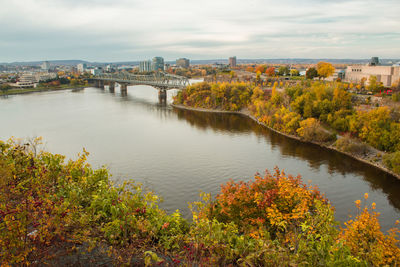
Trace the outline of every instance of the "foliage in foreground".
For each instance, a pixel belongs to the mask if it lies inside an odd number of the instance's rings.
[[[381,232],[374,203],[370,207],[361,208],[360,201],[356,201],[359,211],[358,217],[346,223],[345,229],[339,229],[334,218],[334,209],[315,187],[304,184],[300,177],[292,177],[277,169],[272,173],[267,172],[264,176],[256,175],[254,180],[247,182],[229,182],[221,187],[221,193],[213,200],[209,194],[202,194],[202,200],[191,204],[193,222],[189,223],[181,217],[178,211],[170,215],[157,206],[158,199],[156,195],[143,191],[139,185],[128,183],[121,186],[112,186],[106,169],[93,170],[86,162],[87,152],[82,153],[77,160],[65,162],[64,156],[36,151],[36,142],[25,144],[10,141],[0,143],[0,259],[2,264],[15,264],[42,263],[51,256],[46,251],[60,243],[88,244],[90,248],[106,246],[117,264],[129,264],[131,258],[142,258],[142,264],[221,266],[226,265],[258,266],[263,265],[275,266],[280,265],[341,266],[396,265],[400,260],[400,250],[398,246],[398,229],[392,229],[387,236]]]
[[[32,148],[36,145],[20,144],[11,141],[6,143],[0,142],[0,258],[3,263],[18,264],[27,263],[36,260],[43,260],[48,256],[44,253],[47,247],[57,242],[89,243],[90,247],[94,247],[101,242],[113,247],[128,247],[137,248],[150,246],[154,243],[160,244],[165,248],[170,249],[183,232],[187,231],[187,223],[183,220],[178,212],[168,215],[157,206],[158,197],[150,192],[145,193],[140,186],[133,183],[126,183],[120,187],[113,186],[109,180],[109,173],[105,168],[93,170],[85,160],[88,154],[85,150],[77,160],[65,162],[64,156],[43,152],[36,154]]]

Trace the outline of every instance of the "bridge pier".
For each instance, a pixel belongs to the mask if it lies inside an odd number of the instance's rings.
[[[165,89],[159,89],[159,93],[158,94],[160,103],[163,104],[161,103],[166,103],[167,97],[167,90]]]
[[[109,87],[109,91],[111,92],[115,92],[115,82],[110,82]]]
[[[98,80],[96,85],[97,85],[98,88],[103,89],[104,89],[104,82],[100,80]]]
[[[127,95],[127,88],[128,84],[124,83],[122,83],[120,84],[121,88],[120,86],[121,94],[123,95]]]

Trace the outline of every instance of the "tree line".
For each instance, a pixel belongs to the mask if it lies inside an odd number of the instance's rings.
[[[175,98],[175,103],[193,107],[217,109],[231,111],[237,111],[247,108],[256,119],[270,127],[287,134],[298,136],[306,141],[329,142],[334,142],[338,134],[344,135],[353,139],[362,141],[378,149],[389,153],[384,160],[387,166],[396,172],[400,172],[399,162],[400,157],[400,124],[398,116],[393,110],[386,107],[379,107],[368,110],[357,109],[352,100],[352,95],[346,88],[346,84],[338,82],[327,83],[316,81],[305,81],[298,85],[279,88],[277,81],[273,86],[272,90],[263,90],[253,84],[245,83],[200,83],[188,86],[185,90],[179,92]]]

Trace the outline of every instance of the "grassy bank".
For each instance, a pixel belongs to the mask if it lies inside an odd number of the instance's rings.
[[[214,199],[208,194],[201,194],[201,201],[190,203],[193,219],[190,223],[182,218],[178,210],[170,215],[158,207],[159,196],[145,190],[138,184],[129,181],[120,186],[113,185],[106,169],[93,169],[86,161],[88,154],[85,150],[76,160],[65,161],[65,157],[40,150],[40,140],[0,142],[0,259],[2,264],[38,264],[69,265],[101,264],[105,261],[113,265],[130,264],[153,266],[159,264],[166,266],[293,266],[301,265],[314,266],[373,266],[396,265],[400,260],[400,250],[398,246],[398,229],[394,228],[386,235],[381,232],[374,203],[367,205],[368,194],[364,196],[365,200],[356,200],[355,204],[359,210],[358,215],[347,222],[345,228],[338,230],[334,215],[334,209],[315,187],[303,183],[301,178],[288,175],[277,169],[270,173],[266,172],[264,176],[258,175],[248,182],[228,182],[221,186],[221,191]]]
[[[36,92],[53,91],[71,89],[84,88],[88,86],[86,85],[79,85],[75,86],[67,85],[59,85],[61,86],[47,87],[27,88],[26,89],[20,88],[13,88],[6,91],[0,91],[0,96],[12,95],[23,94],[31,93]]]

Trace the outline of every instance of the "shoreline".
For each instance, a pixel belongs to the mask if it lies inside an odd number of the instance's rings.
[[[5,96],[16,95],[33,93],[42,92],[54,91],[69,90],[83,89],[91,86],[83,86],[81,87],[77,87],[59,88],[45,88],[35,89],[35,88],[24,91],[15,92],[5,93],[0,92],[0,96]]]
[[[266,125],[266,124],[259,121],[253,116],[249,112],[243,111],[228,111],[211,109],[199,108],[190,107],[182,105],[169,104],[174,108],[193,111],[211,113],[230,114],[234,114],[243,116],[252,119],[252,120],[274,132],[289,138],[305,143],[310,143],[330,150],[335,151],[350,157],[354,159],[369,165],[387,173],[400,180],[400,174],[395,173],[389,169],[384,166],[380,164],[375,163],[348,152],[342,151],[338,149],[332,145],[326,145],[322,143],[307,141],[302,140],[301,138],[297,136],[291,135],[281,132]],[[383,154],[385,152],[379,151]]]

